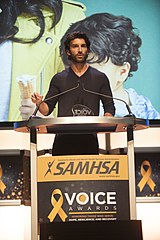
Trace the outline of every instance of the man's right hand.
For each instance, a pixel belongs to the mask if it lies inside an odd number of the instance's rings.
[[[42,96],[38,93],[33,93],[31,96],[31,98],[32,102],[36,104],[38,107],[42,101],[43,97],[44,96]]]
[[[38,107],[39,111],[42,115],[46,115],[45,116],[49,114],[49,109],[48,105],[44,102],[43,102],[42,98],[43,100],[43,96],[42,96],[38,93],[33,93],[31,96],[31,98],[32,102],[36,104]]]

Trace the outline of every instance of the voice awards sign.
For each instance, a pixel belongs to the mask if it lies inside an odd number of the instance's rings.
[[[82,221],[95,221],[118,220],[130,220],[129,211],[129,189],[128,168],[127,155],[113,155],[109,156],[95,155],[85,155],[75,156],[42,156],[38,157],[38,208],[39,222],[51,222]]]

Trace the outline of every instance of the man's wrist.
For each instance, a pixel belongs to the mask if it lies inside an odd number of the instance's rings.
[[[106,112],[105,114],[104,112],[104,116],[111,117],[112,117],[114,116],[110,113]]]
[[[36,103],[36,106],[39,107],[42,103],[43,101],[42,100],[38,103]]]

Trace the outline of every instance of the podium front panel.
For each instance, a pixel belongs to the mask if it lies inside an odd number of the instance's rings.
[[[55,222],[66,222],[89,221],[125,220],[130,220],[129,193],[129,185],[127,155],[122,155],[103,156],[97,155],[80,155],[78,156],[44,156],[38,157],[38,217],[40,223]]]

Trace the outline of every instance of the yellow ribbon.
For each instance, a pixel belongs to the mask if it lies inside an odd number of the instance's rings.
[[[141,167],[141,171],[140,169],[142,177],[142,178],[139,183],[138,186],[140,188],[140,192],[141,192],[146,184],[148,184],[148,185],[154,193],[154,188],[156,185],[153,180],[152,180],[150,176],[151,176],[152,170],[151,166],[149,161],[146,160],[142,162]],[[144,166],[148,166],[147,172],[144,168]]]
[[[48,216],[48,217],[50,220],[51,223],[55,218],[58,213],[63,222],[65,222],[65,220],[67,217],[67,216],[63,209],[61,208],[63,204],[63,197],[62,193],[59,189],[55,189],[52,193],[51,199],[51,203],[53,207],[53,208],[49,215]],[[61,196],[59,197],[58,202],[55,198],[54,195],[56,195],[57,194]]]
[[[6,186],[3,182],[1,178],[2,178],[3,172],[1,165],[0,166],[0,190],[4,195],[4,191],[6,187]]]

